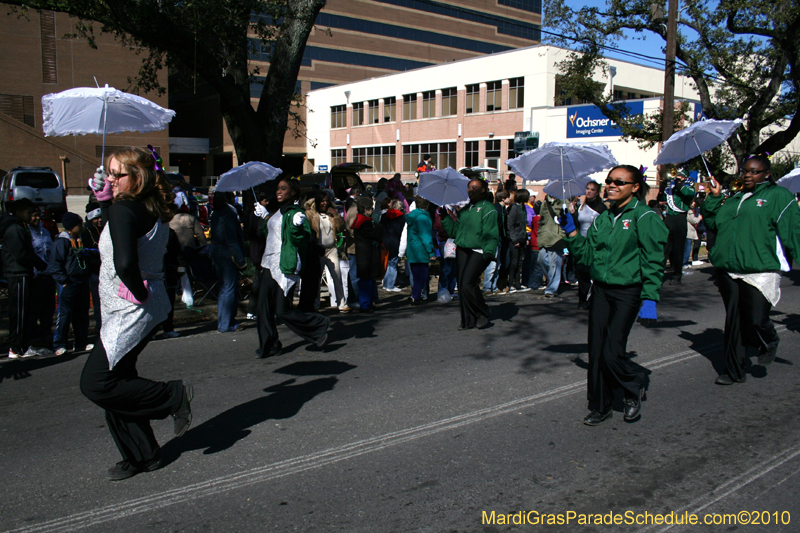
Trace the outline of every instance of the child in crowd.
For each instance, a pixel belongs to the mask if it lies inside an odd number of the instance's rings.
[[[80,235],[83,229],[82,218],[75,213],[67,212],[62,217],[63,232],[58,235],[49,256],[49,265],[47,271],[60,287],[59,305],[53,344],[56,355],[64,355],[67,351],[67,340],[71,323],[75,336],[74,351],[91,350],[94,345],[88,344],[90,279],[91,271],[87,266],[87,258]]]

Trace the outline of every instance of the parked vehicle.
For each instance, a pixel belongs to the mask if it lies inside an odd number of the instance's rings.
[[[349,189],[358,184],[363,190],[364,184],[358,172],[373,168],[367,164],[349,162],[336,165],[331,168],[330,172],[318,172],[301,175],[297,180],[300,182],[302,194],[307,194],[316,188],[325,189],[332,189],[337,197],[345,190]]]
[[[0,194],[2,210],[4,214],[10,202],[24,198],[31,200],[34,204],[53,213],[54,221],[60,222],[62,215],[67,211],[66,198],[66,192],[61,177],[51,167],[14,167],[0,180]]]

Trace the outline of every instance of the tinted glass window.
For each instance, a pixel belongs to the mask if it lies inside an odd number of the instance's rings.
[[[55,174],[44,172],[21,172],[16,174],[15,182],[15,186],[24,186],[39,189],[53,189],[59,187],[59,181]]]

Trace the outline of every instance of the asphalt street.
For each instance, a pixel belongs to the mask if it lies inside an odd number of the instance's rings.
[[[586,427],[586,312],[577,310],[577,293],[570,289],[554,300],[530,293],[491,297],[492,326],[484,330],[458,331],[458,302],[409,307],[406,295],[386,293],[376,314],[333,315],[329,345],[317,351],[281,326],[285,354],[261,361],[253,357],[258,338],[254,325],[233,334],[220,334],[201,324],[184,328],[182,338],[151,342],[138,361],[140,375],[159,380],[184,379],[194,383],[193,425],[183,438],[172,437],[172,419],[153,422],[168,465],[119,483],[106,480],[106,470],[119,460],[101,410],[82,396],[77,385],[86,354],[0,362],[0,532],[222,531],[385,532],[606,531],[800,531],[800,360],[800,270],[783,277],[783,297],[772,313],[782,338],[777,360],[766,368],[753,363],[746,383],[725,387],[713,384],[722,364],[723,306],[707,268],[685,277],[683,286],[664,286],[657,327],[634,326],[628,346],[634,361],[649,370],[649,387],[640,422],[624,423],[619,398],[612,419],[597,427]],[[539,525],[545,514],[569,524]],[[696,515],[699,525],[674,524]],[[581,517],[612,524],[580,524]],[[655,516],[667,515],[668,524],[654,524]]]

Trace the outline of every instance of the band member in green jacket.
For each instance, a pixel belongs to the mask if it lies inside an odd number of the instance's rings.
[[[670,285],[681,283],[684,254],[687,231],[687,213],[695,196],[695,190],[691,183],[686,181],[688,176],[676,169],[672,180],[665,190],[667,206],[666,214],[664,221],[669,232],[668,242],[669,258],[674,275],[670,281]]]
[[[716,279],[726,310],[724,337],[726,371],[715,380],[717,384],[743,383],[746,379],[745,369],[747,361],[745,353],[747,345],[760,349],[759,364],[766,366],[776,358],[779,337],[769,316],[770,310],[780,299],[780,270],[789,271],[792,257],[797,258],[800,253],[800,212],[795,197],[789,190],[776,185],[770,173],[770,162],[767,156],[755,155],[746,162],[742,174],[744,186],[741,191],[726,200],[721,196],[719,182],[712,182],[709,196],[703,204],[702,211],[708,230],[717,232],[717,241],[710,253],[710,261],[716,268]]]
[[[307,257],[305,251],[311,239],[312,231],[304,211],[300,206],[301,191],[297,179],[281,178],[276,187],[276,198],[280,208],[270,216],[265,207],[257,203],[255,207],[255,214],[266,221],[262,224],[266,233],[266,245],[262,258],[257,320],[259,344],[256,354],[259,359],[281,354],[282,344],[278,338],[277,322],[281,322],[303,339],[321,348],[326,342],[329,318],[315,312],[305,313],[292,306],[293,295],[303,267],[302,259]]]
[[[664,249],[668,235],[668,230],[658,214],[648,207],[645,200],[648,189],[641,170],[629,165],[620,165],[610,171],[606,180],[608,199],[613,202],[611,208],[595,218],[585,238],[577,231],[572,216],[562,217],[560,221],[567,235],[565,242],[577,261],[590,267],[593,294],[590,300],[588,335],[588,352],[589,364],[587,386],[590,414],[583,419],[586,425],[597,425],[612,416],[613,389],[623,388],[625,400],[624,420],[630,422],[640,419],[646,377],[643,371],[632,364],[626,353],[628,336],[640,309],[650,311],[649,316],[655,318],[656,303],[659,299],[662,280]]]
[[[457,278],[461,315],[460,330],[485,327],[489,321],[489,308],[484,299],[480,286],[480,275],[494,258],[499,243],[498,214],[492,203],[486,199],[488,188],[486,181],[479,179],[472,179],[468,185],[469,204],[460,209],[456,215],[440,212],[442,224],[449,237],[453,238],[457,247],[456,255],[457,265]]]

